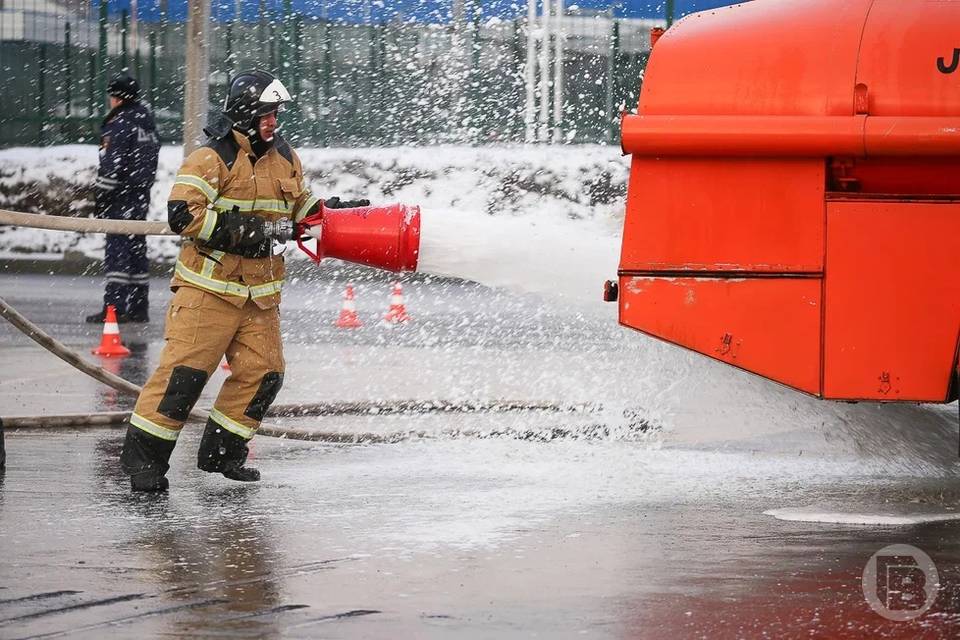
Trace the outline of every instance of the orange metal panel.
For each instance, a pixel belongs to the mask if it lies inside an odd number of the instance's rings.
[[[894,194],[902,196],[916,195],[923,196],[960,196],[960,155],[959,151],[957,157],[949,158],[906,158],[902,157],[873,159],[845,160],[840,168],[835,170],[830,190],[848,191],[836,178],[845,178],[854,182],[855,191],[865,194]]]
[[[871,116],[960,116],[960,23],[960,3],[955,0],[908,2],[901,0],[874,0],[864,29],[857,72],[857,82],[866,84],[869,91],[869,111]]]
[[[828,202],[824,348],[824,397],[838,399],[905,400],[943,402],[947,397],[960,327],[960,202],[934,203],[866,201],[846,202]]]
[[[775,272],[818,272],[822,270],[824,243],[824,224],[825,162],[821,159],[784,159],[775,161],[754,159],[654,158],[633,157],[629,183],[620,267],[624,271],[718,271]]]
[[[620,323],[812,394],[820,394],[821,311],[820,301],[822,281],[818,278],[685,278],[622,276],[620,280]]]
[[[760,115],[853,115],[855,75],[861,34],[866,17],[874,0],[765,0],[744,3],[690,15],[677,22],[660,37],[651,53],[640,98],[640,113],[647,115],[755,114]],[[919,3],[911,2],[906,12],[920,10]],[[897,60],[897,54],[891,54],[890,60]]]

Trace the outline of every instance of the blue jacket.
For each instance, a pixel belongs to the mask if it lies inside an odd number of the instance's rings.
[[[149,190],[155,179],[160,144],[153,115],[145,105],[135,101],[123,103],[110,111],[103,121],[101,132],[99,171],[96,183],[98,207],[108,206],[118,199],[123,199],[126,194],[135,191]]]

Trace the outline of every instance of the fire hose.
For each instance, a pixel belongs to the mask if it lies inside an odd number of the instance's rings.
[[[319,403],[276,406],[267,414],[276,417],[299,417],[329,415],[361,415],[398,413],[540,411],[567,413],[592,413],[601,409],[594,405],[560,406],[554,403],[499,401],[483,403],[435,401],[394,401],[384,402]],[[162,222],[93,219],[29,214],[0,209],[0,224],[73,232],[137,235],[176,235]],[[35,325],[0,297],[0,315],[46,350],[92,378],[126,395],[139,396],[141,387],[98,366],[94,365]],[[123,424],[129,416],[125,411],[107,413],[57,416],[28,416],[3,418],[3,428],[14,428],[68,426],[105,426]],[[370,433],[356,434],[284,427],[262,423],[256,433],[272,437],[312,441],[339,442],[393,442],[404,438],[406,434],[390,435]],[[386,252],[381,259],[403,267],[409,265],[409,261]],[[209,412],[195,408],[190,414],[191,419],[206,421]],[[317,253],[306,251],[316,262],[325,254],[318,239]],[[459,430],[449,435],[473,435]],[[336,252],[326,251],[326,255],[340,257]],[[356,228],[349,228],[348,233],[357,233]],[[418,233],[419,215],[417,211],[416,220]]]
[[[552,403],[504,401],[484,402],[414,401],[401,400],[388,402],[360,402],[316,403],[277,405],[267,414],[273,417],[295,417],[349,415],[383,415],[403,413],[461,413],[539,411],[562,413],[593,413],[599,410],[598,406],[588,404],[563,407]],[[45,332],[21,314],[6,301],[0,297],[0,315],[46,350],[92,378],[124,394],[135,397],[140,394],[141,387],[85,360],[80,355]],[[344,443],[390,443],[406,438],[409,434],[346,433],[261,424],[257,433],[266,436],[298,440]],[[80,426],[111,426],[124,424],[129,416],[129,412],[105,412],[105,413],[56,416],[29,416],[3,418],[3,429]],[[189,417],[204,422],[209,415],[207,411],[194,408]],[[478,435],[475,433],[459,430],[446,432],[440,435]]]
[[[23,213],[0,209],[0,224],[51,230],[66,231],[86,233],[103,233],[127,235],[177,235],[168,228],[167,223],[151,221],[96,219]]]

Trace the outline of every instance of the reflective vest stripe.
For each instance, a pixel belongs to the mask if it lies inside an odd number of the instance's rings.
[[[219,425],[228,431],[244,439],[249,440],[255,435],[256,429],[247,427],[230,418],[215,408],[210,411],[210,418]]]
[[[210,239],[218,220],[219,215],[215,209],[208,209],[205,214],[203,223],[200,231],[198,234],[197,238],[202,241],[206,241]]]
[[[254,200],[240,200],[231,198],[221,197],[213,205],[222,211],[230,211],[234,209],[234,207],[241,211],[252,211]]]
[[[256,298],[269,296],[280,292],[282,288],[282,281],[273,281],[264,284],[251,286],[250,289],[251,297]]]
[[[135,413],[132,413],[129,420],[131,425],[149,434],[162,439],[170,441],[176,441],[181,431],[161,426]]]
[[[208,278],[212,277],[214,269],[225,254],[225,252],[220,250],[215,250],[210,253],[209,256],[205,257],[203,267],[200,274],[203,277]]]
[[[240,211],[261,211],[273,213],[290,214],[293,208],[292,204],[289,205],[281,200],[267,199],[245,200],[223,197],[221,197],[214,202],[214,206],[221,211],[231,211],[235,208]]]
[[[201,178],[196,176],[185,174],[179,174],[175,180],[174,185],[178,184],[193,187],[200,191],[211,202],[217,199],[217,191],[208,183]]]
[[[249,286],[237,283],[214,279],[206,275],[208,264],[216,264],[214,260],[206,257],[204,267],[204,273],[197,273],[189,269],[180,260],[176,264],[174,273],[185,281],[202,289],[221,294],[234,296],[259,298],[279,293],[282,289],[283,280],[273,281],[258,285]],[[208,270],[212,273],[213,267]]]
[[[315,204],[320,201],[320,197],[310,194],[308,198],[302,206],[297,211],[294,217],[294,222],[300,222]]]

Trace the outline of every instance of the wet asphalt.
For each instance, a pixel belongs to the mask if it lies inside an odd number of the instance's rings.
[[[256,437],[251,462],[264,473],[261,483],[237,484],[194,468],[199,427],[188,425],[173,458],[167,495],[131,495],[117,465],[122,428],[23,429],[6,433],[7,468],[0,476],[0,638],[664,638],[951,638],[960,636],[960,520],[902,526],[781,521],[762,512],[775,508],[823,504],[871,514],[892,507],[952,514],[960,502],[956,469],[941,462],[900,464],[843,451],[798,452],[777,442],[716,446],[671,441],[666,418],[646,413],[652,399],[631,396],[628,381],[648,339],[617,327],[613,309],[572,309],[465,283],[415,278],[405,281],[411,324],[397,329],[378,325],[389,303],[390,281],[361,273],[326,271],[322,278],[294,278],[285,294],[283,317],[289,375],[278,403],[384,400],[534,401],[565,406],[584,403],[608,407],[597,413],[518,412],[351,415],[276,420],[281,424],[346,433],[402,434],[391,444],[334,444]],[[133,401],[80,376],[4,324],[0,328],[0,417],[127,410]],[[101,328],[77,322],[97,304],[99,281],[80,276],[0,275],[0,296],[69,346],[89,354]],[[864,598],[862,574],[872,555],[889,544],[910,544],[931,556],[939,575],[933,607],[913,621],[899,622],[877,615]],[[132,356],[110,366],[139,385],[147,377],[162,344],[164,280],[154,280],[151,325],[121,327]],[[347,277],[356,284],[363,329],[350,332],[333,327]],[[226,372],[218,372],[199,404],[208,407]]]

